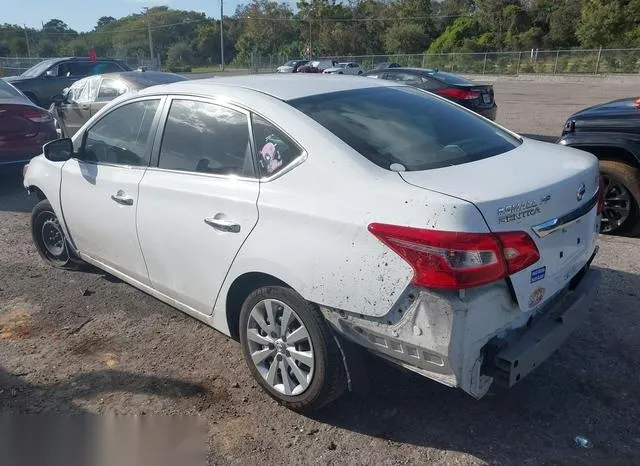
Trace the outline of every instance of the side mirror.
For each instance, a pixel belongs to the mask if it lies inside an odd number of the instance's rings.
[[[51,98],[51,102],[55,105],[58,106],[67,101],[64,95],[62,94],[56,94]]]
[[[56,77],[57,75],[55,70],[47,70],[45,74],[45,77]]]
[[[71,138],[64,138],[49,142],[43,146],[43,150],[45,158],[53,162],[63,162],[69,160],[73,155],[73,144]]]

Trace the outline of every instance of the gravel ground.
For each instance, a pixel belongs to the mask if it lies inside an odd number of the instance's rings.
[[[306,418],[278,406],[256,386],[243,362],[239,345],[200,323],[100,271],[66,272],[44,266],[31,243],[28,214],[34,202],[25,196],[15,175],[0,177],[0,413],[184,414],[201,416],[208,429],[208,460],[216,464],[428,464],[640,464],[640,377],[639,297],[640,293],[640,240],[604,237],[596,264],[604,273],[604,283],[589,320],[580,327],[565,346],[534,373],[510,391],[496,391],[480,401],[371,358],[366,360],[371,379],[370,393],[349,394],[315,416]],[[631,87],[622,86],[503,82],[496,84],[500,122],[520,132],[542,136],[557,136],[569,112],[596,102],[634,94]],[[575,447],[573,438],[580,433],[593,443],[591,450]]]

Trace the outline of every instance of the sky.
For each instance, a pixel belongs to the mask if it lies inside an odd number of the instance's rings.
[[[0,23],[23,25],[33,28],[40,28],[42,23],[54,18],[64,21],[68,26],[77,31],[82,32],[92,30],[101,16],[111,16],[118,18],[139,12],[145,7],[164,5],[174,9],[191,10],[205,13],[209,17],[220,18],[220,0],[56,0],[28,0],[24,2],[13,0],[3,0],[3,5],[0,9]],[[239,4],[248,4],[250,0],[224,0],[224,16],[231,16]]]

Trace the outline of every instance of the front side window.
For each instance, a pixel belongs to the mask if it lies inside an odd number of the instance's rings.
[[[279,130],[270,123],[257,115],[252,115],[252,124],[257,153],[258,166],[261,177],[268,177],[273,175],[280,171],[288,165],[302,153],[301,149]]]
[[[87,131],[81,152],[82,160],[100,163],[119,164],[133,166],[146,166],[148,162],[148,147],[150,134],[154,117],[158,108],[160,100],[154,99],[135,102],[118,107],[107,114]]]
[[[396,87],[377,87],[323,94],[292,100],[288,103],[319,123],[363,156],[380,167],[389,170],[395,165],[394,170],[418,171],[472,162],[507,152],[521,145],[520,140],[493,124],[468,111],[462,109],[429,93],[410,87],[400,86]]]
[[[98,93],[97,100],[102,101],[108,101],[113,99],[127,92],[128,89],[124,82],[119,79],[109,78],[103,78]]]
[[[86,85],[88,80],[84,79],[75,82],[69,89],[67,95],[67,101],[70,103],[75,103],[80,101],[80,96],[81,96]]]
[[[176,99],[172,102],[165,126],[159,156],[159,168],[223,175],[254,176],[254,167],[249,135],[248,118],[244,113],[212,103],[188,100]]]

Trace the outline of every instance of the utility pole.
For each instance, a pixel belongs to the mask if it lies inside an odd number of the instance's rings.
[[[150,58],[152,62],[154,59],[153,45],[152,38],[150,23],[149,16],[149,8],[147,7],[143,7],[144,11],[145,10],[147,26],[148,26],[149,49],[150,53]]]
[[[30,58],[31,58],[30,50],[30,46],[28,32],[26,25],[25,23],[24,28],[25,33],[26,45],[29,59]]]
[[[223,0],[220,0],[220,12],[221,16],[220,23],[220,43],[221,41],[220,47],[221,59],[220,70],[224,72],[224,65],[225,67],[224,58],[224,42],[223,21]]]

